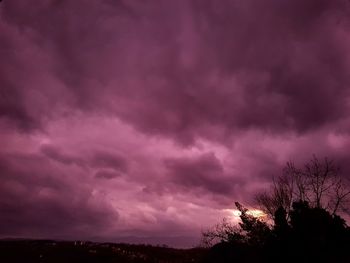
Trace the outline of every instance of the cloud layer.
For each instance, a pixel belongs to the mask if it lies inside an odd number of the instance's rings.
[[[286,161],[291,160],[302,163],[314,154],[331,157],[340,163],[345,178],[350,170],[347,148],[349,144],[350,24],[350,3],[344,0],[326,1],[249,0],[155,1],[44,1],[4,0],[0,5],[0,176],[0,235],[113,240],[124,236],[153,237],[198,235],[200,230],[216,222],[222,216],[229,216],[228,211],[236,199],[250,204],[254,193],[269,185],[272,176],[278,174]]]

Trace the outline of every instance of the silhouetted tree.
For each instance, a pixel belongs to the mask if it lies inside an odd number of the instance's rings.
[[[235,202],[236,207],[240,212],[240,218],[241,222],[237,225],[235,225],[225,219],[221,223],[217,225],[213,228],[202,233],[202,241],[204,245],[209,246],[217,242],[242,243],[252,245],[259,245],[263,244],[267,237],[271,232],[271,230],[267,224],[267,223],[256,217],[248,213],[248,209],[246,208],[238,202]]]
[[[294,253],[295,257],[299,257],[303,256],[309,259],[309,261],[317,259],[320,262],[338,262],[335,258],[344,258],[347,254],[345,247],[350,245],[346,240],[347,227],[344,220],[337,215],[333,215],[324,209],[317,207],[312,207],[305,201],[301,201],[293,203],[293,209],[291,210],[290,219],[291,234],[289,238],[294,249]]]
[[[255,217],[254,216],[247,213],[248,209],[243,206],[238,202],[234,202],[237,208],[241,213],[240,217],[241,221],[239,225],[242,231],[242,235],[246,237],[246,242],[253,245],[263,245],[263,244],[267,238],[271,231],[271,230],[267,224],[259,218]]]
[[[288,217],[293,203],[300,201],[307,202],[311,207],[322,208],[328,211],[332,214],[336,214],[339,210],[346,211],[349,201],[350,193],[349,186],[345,183],[343,178],[339,174],[339,168],[335,165],[333,161],[326,158],[322,161],[314,156],[310,161],[305,164],[303,168],[297,168],[292,162],[288,162],[283,170],[282,175],[274,179],[271,190],[266,192],[260,193],[255,198],[261,209],[271,217],[273,218],[278,208],[282,207],[286,212]]]
[[[221,223],[220,223],[216,225],[212,228],[203,232],[202,233],[202,242],[201,242],[205,247],[209,247],[217,243],[242,243],[246,242],[246,238],[242,233],[241,229],[224,218]]]
[[[315,157],[301,169],[297,169],[293,164],[288,163],[284,171],[285,177],[277,178],[273,183],[272,191],[260,196],[260,203],[271,216],[272,220],[270,224],[250,214],[247,208],[236,202],[236,206],[240,213],[241,222],[237,225],[232,225],[226,221],[210,231],[206,232],[206,237],[211,237],[210,242],[216,239],[219,243],[213,246],[208,255],[207,262],[309,262],[341,263],[350,262],[350,229],[343,218],[336,214],[340,208],[344,209],[349,192],[338,174],[338,168],[326,158],[322,163]]]
[[[240,217],[241,221],[238,225],[234,225],[226,220],[207,231],[203,232],[203,243],[206,245],[213,245],[205,261],[203,262],[258,262],[261,254],[261,250],[264,249],[265,242],[267,241],[270,234],[271,234],[271,230],[267,224],[260,219],[253,216],[248,213],[248,209],[236,201],[235,205],[240,212]]]

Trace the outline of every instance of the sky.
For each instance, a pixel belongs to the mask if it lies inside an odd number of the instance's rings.
[[[3,0],[0,7],[0,237],[23,237],[112,241],[123,240],[188,245],[199,240],[201,232],[226,217],[232,218],[235,200],[253,208],[255,194],[269,187],[273,176],[278,176],[287,160],[302,164],[313,156],[333,158],[340,166],[343,176],[349,179],[350,165],[349,147],[350,143],[350,2],[346,0],[215,0],[154,0],[148,1],[126,0],[35,0]]]

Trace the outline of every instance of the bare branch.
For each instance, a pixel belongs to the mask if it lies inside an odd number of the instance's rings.
[[[256,195],[255,200],[263,211],[273,218],[276,211],[280,206],[289,214],[293,202],[300,201],[305,201],[314,207],[323,208],[335,214],[340,209],[344,211],[348,208],[350,201],[350,191],[348,185],[343,182],[339,172],[339,168],[335,164],[333,160],[325,158],[321,161],[315,156],[308,162],[301,169],[296,167],[293,162],[288,162],[283,170],[282,175],[274,179],[270,191]]]

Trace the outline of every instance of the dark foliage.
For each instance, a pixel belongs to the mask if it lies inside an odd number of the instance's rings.
[[[346,221],[336,213],[345,213],[349,211],[350,192],[348,181],[339,173],[340,169],[333,161],[326,158],[319,160],[315,156],[301,168],[297,168],[293,163],[289,162],[283,170],[282,175],[274,179],[271,190],[257,195],[256,200],[261,209],[265,212],[270,220],[263,220],[250,214],[247,209],[236,201],[236,206],[240,213],[241,221],[237,227],[225,221],[212,229],[202,234],[206,244],[218,243],[211,248],[204,262],[272,262],[301,263],[305,262],[310,263],[314,262],[321,263],[341,263],[350,262],[350,228],[346,225]]]
[[[270,228],[267,223],[246,214],[244,208],[238,204],[237,206],[241,212],[241,218],[240,229],[236,230],[242,235],[246,238],[237,239],[230,242],[226,241],[220,242],[212,247],[207,257],[205,262],[290,262],[326,263],[330,262],[341,263],[350,262],[350,230],[343,219],[339,215],[334,215],[322,208],[312,207],[305,201],[293,202],[292,208],[289,213],[290,219],[287,218],[287,212],[281,207],[276,210],[274,217],[274,224]]]

